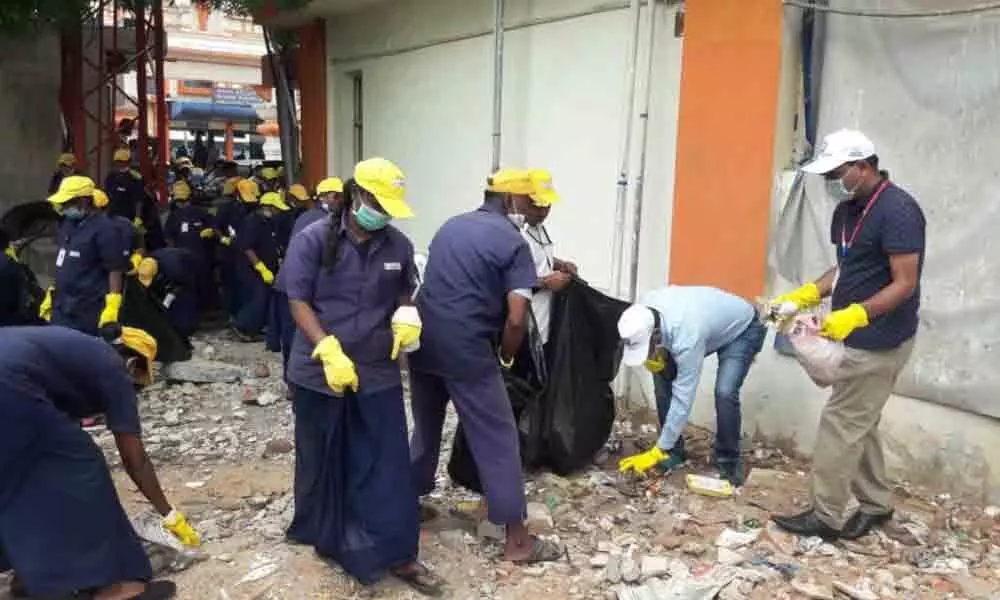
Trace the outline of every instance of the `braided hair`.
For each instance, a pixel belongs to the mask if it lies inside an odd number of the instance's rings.
[[[345,208],[349,207],[353,202],[354,193],[359,187],[353,178],[344,183],[343,198],[342,205],[334,208],[328,217],[328,229],[323,250],[322,267],[329,273],[333,271],[336,265],[341,238],[340,231]]]

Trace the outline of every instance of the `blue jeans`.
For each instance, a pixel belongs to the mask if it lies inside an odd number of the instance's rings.
[[[717,419],[717,428],[715,446],[715,459],[717,463],[736,463],[740,460],[741,418],[740,391],[753,361],[762,348],[766,337],[766,328],[756,317],[747,328],[733,341],[716,351],[719,363],[715,385],[715,395]],[[653,375],[658,418],[662,428],[670,408],[674,370],[668,369],[661,374]],[[669,454],[684,457],[684,441],[682,436]]]

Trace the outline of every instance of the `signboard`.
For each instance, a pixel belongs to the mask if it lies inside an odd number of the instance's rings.
[[[215,87],[212,94],[213,102],[223,104],[254,105],[263,103],[263,101],[258,95],[255,89],[251,88],[231,88]]]

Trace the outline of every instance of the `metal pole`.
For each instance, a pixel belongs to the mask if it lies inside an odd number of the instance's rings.
[[[283,65],[282,57],[275,53],[279,50],[274,43],[269,30],[265,29],[264,34],[265,45],[268,53],[268,58],[277,90],[277,107],[279,127],[279,134],[286,181],[292,182],[296,180],[298,168],[297,161],[298,152],[294,131],[296,124],[294,117],[294,100],[291,96],[288,82]]]
[[[138,157],[140,162],[140,171],[147,186],[154,180],[155,176],[149,150],[149,129],[147,71],[147,46],[148,42],[147,31],[148,26],[143,1],[135,2],[134,10],[135,20],[136,68],[136,82],[137,96],[136,100],[138,137],[137,144]]]
[[[503,79],[504,57],[504,24],[505,0],[494,0],[494,71],[493,94],[493,123],[491,157],[491,172],[495,172],[499,169],[501,158],[502,126]]]
[[[631,230],[631,260],[628,284],[628,300],[636,302],[643,200],[646,176],[647,145],[649,125],[649,115],[651,100],[654,66],[657,4],[656,0],[648,0],[648,18],[649,20],[646,63],[645,89],[639,116],[640,120],[640,156],[636,181]]]
[[[612,294],[619,297],[622,295],[621,282],[625,219],[627,206],[632,126],[636,85],[636,64],[637,58],[641,0],[631,0],[630,13],[632,28],[626,60],[625,94],[622,119],[622,133],[618,174],[612,254]]]
[[[164,27],[163,10],[163,0],[153,0],[151,12],[153,35],[155,48],[153,53],[154,69],[154,83],[156,90],[157,160],[155,166],[155,182],[158,192],[160,205],[165,205],[168,199],[167,190],[167,167],[169,159],[169,133],[166,112],[166,89],[164,69],[165,56],[167,51]]]

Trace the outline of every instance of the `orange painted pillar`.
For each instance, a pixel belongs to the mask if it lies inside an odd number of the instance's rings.
[[[298,54],[297,77],[301,98],[301,142],[303,167],[302,182],[311,187],[327,176],[327,97],[325,31],[325,22],[318,20],[299,28],[300,45]]]
[[[766,267],[773,174],[773,158],[781,66],[783,9],[781,0],[699,0],[686,3],[678,129],[669,282],[684,285],[712,285],[750,299],[763,293],[766,283]]]
[[[224,151],[226,160],[233,160],[234,154],[234,126],[232,121],[228,121],[225,126],[225,132]]]

